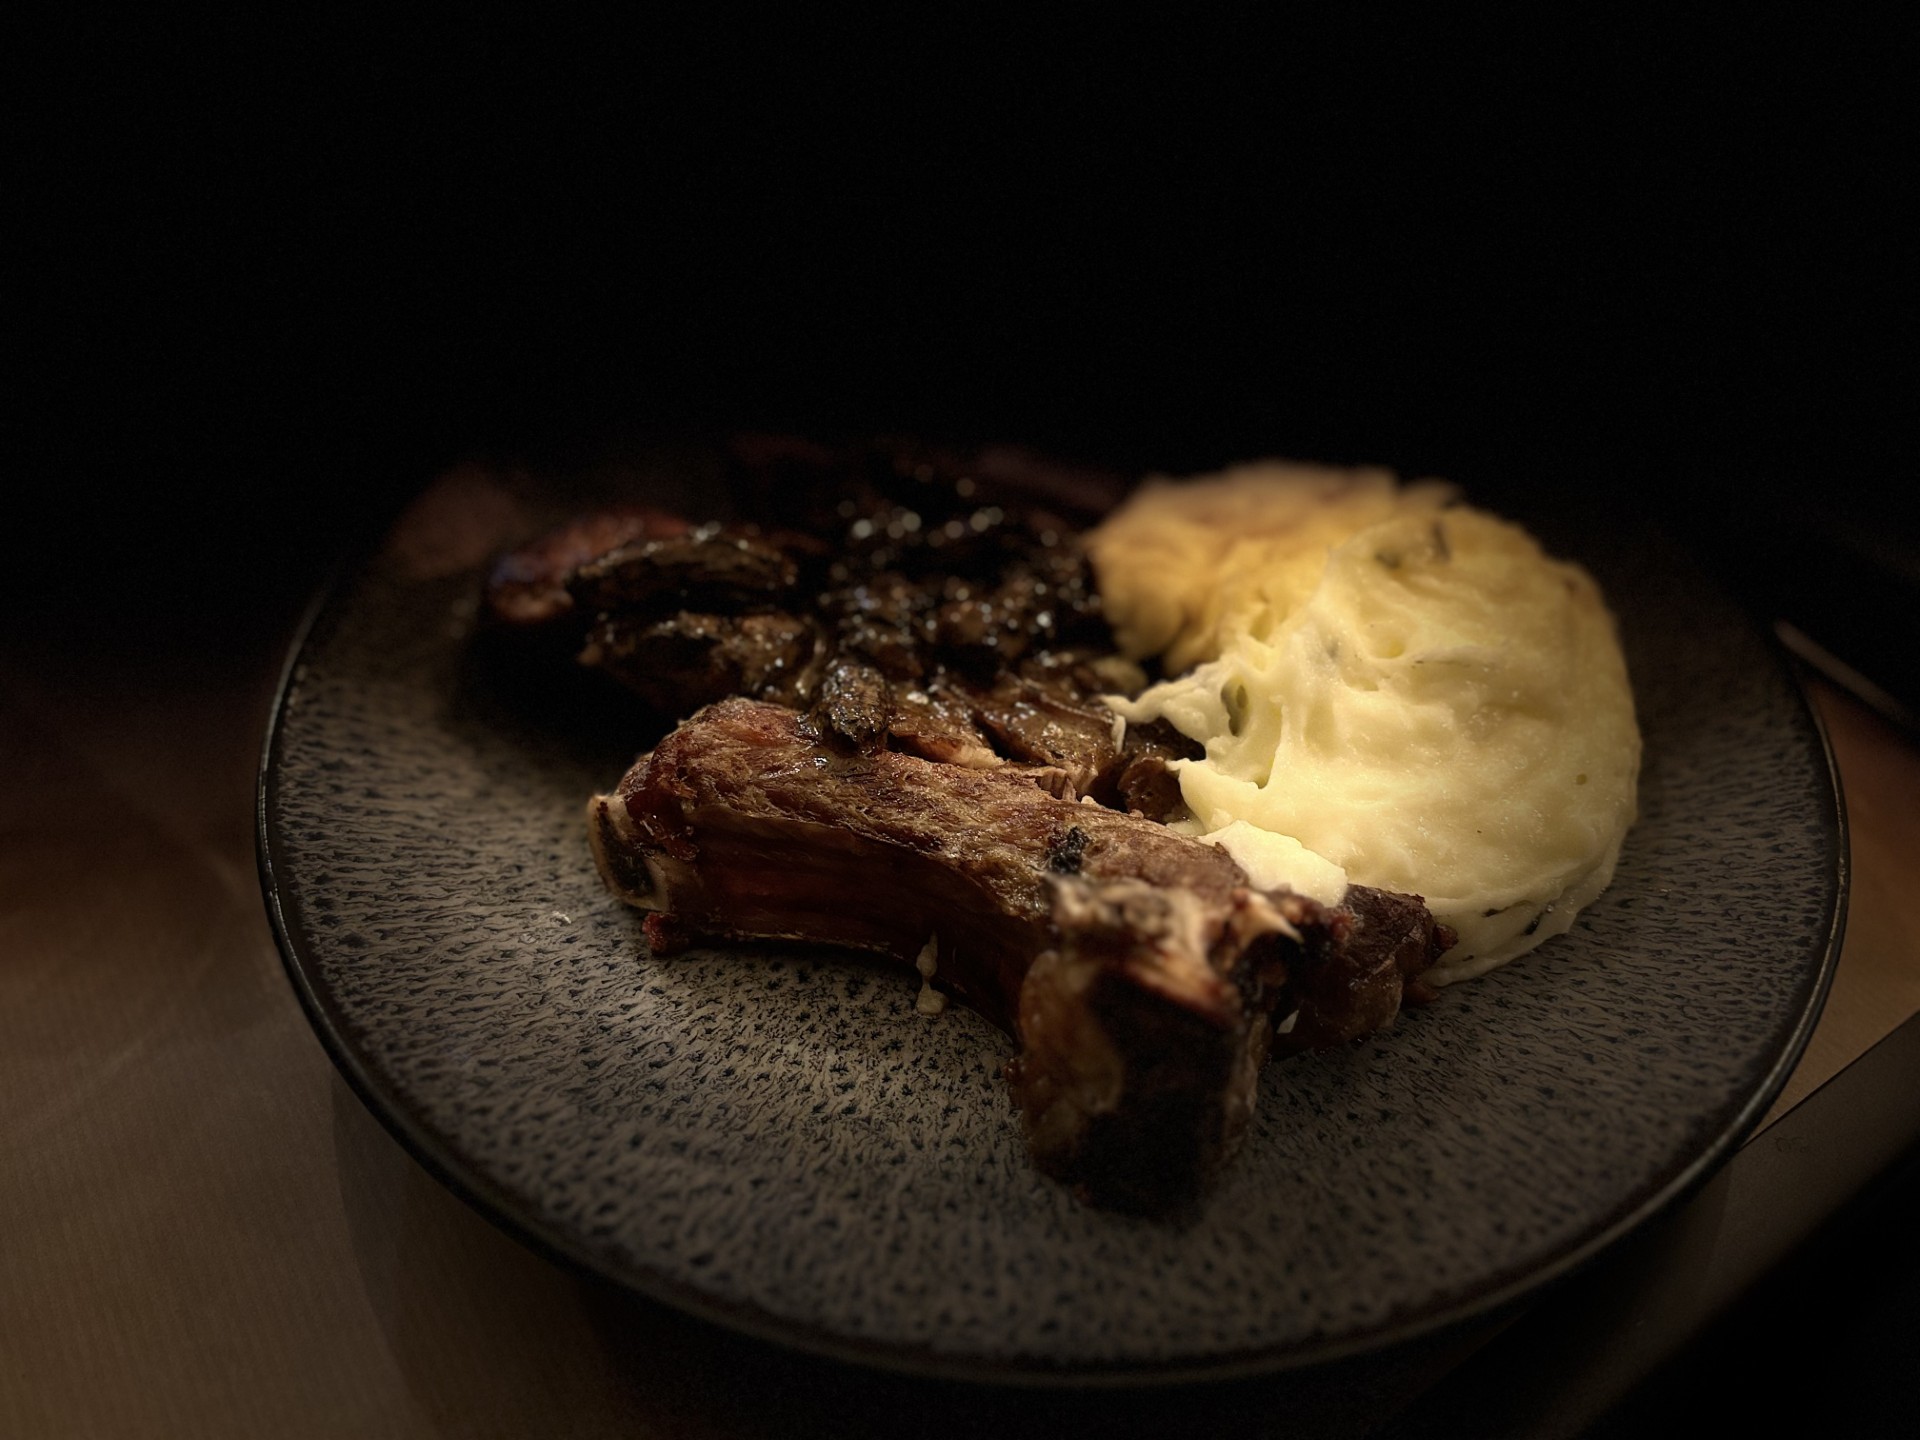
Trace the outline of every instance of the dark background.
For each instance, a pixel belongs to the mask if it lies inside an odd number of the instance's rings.
[[[1192,469],[1259,454],[1376,462],[1544,501],[1570,486],[1740,530],[1776,574],[1818,523],[1896,535],[1878,493],[1906,485],[1915,460],[1911,196],[1911,27],[1772,8],[1729,22],[1633,23],[1587,13],[1484,27],[1367,13],[1266,35],[1229,23],[1181,34],[1102,21],[1075,32],[840,25],[661,27],[634,37],[471,24],[436,35],[306,27],[247,33],[81,26],[31,46],[11,221],[23,236],[8,465],[30,537],[7,582],[14,604],[84,591],[177,606],[300,572],[442,464],[468,454],[566,459],[624,433],[742,426],[1017,439],[1138,468]]]

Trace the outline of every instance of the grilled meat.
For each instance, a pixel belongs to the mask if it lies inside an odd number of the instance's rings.
[[[681,716],[727,696],[745,694],[797,705],[815,686],[817,626],[784,611],[736,616],[679,612],[659,620],[639,621],[623,616],[600,616],[591,629],[579,658],[622,682],[662,715]]]
[[[1089,665],[1112,650],[1090,569],[1072,526],[1056,515],[992,497],[993,479],[974,479],[971,464],[949,453],[885,444],[847,453],[763,437],[740,447],[737,481],[748,492],[765,491],[766,512],[781,528],[716,523],[693,526],[660,512],[630,507],[581,518],[501,560],[488,586],[488,612],[502,626],[572,625],[580,661],[621,683],[670,721],[730,694],[760,698],[818,714],[830,735],[861,751],[887,744],[931,758],[978,766],[1007,760],[1050,768],[1076,793],[1120,799],[1113,719],[1096,697],[1114,687]],[[994,452],[986,472],[1037,484],[1045,467],[1019,452]],[[1055,489],[1069,499],[1085,480],[1065,471]]]
[[[1021,1040],[1010,1076],[1037,1163],[1107,1205],[1156,1210],[1190,1199],[1241,1129],[1277,1012],[1292,1016],[1291,1032],[1336,1040],[1387,1021],[1398,1007],[1400,962],[1416,974],[1440,954],[1445,937],[1406,896],[1362,913],[1285,892],[1258,894],[1226,853],[1134,815],[1057,797],[1034,767],[967,768],[885,750],[848,750],[794,710],[732,698],[686,721],[589,808],[590,836],[604,878],[625,901],[650,912],[649,936],[663,946],[698,938],[802,940],[877,953],[908,964],[934,939],[939,983]],[[1397,984],[1384,1014],[1379,978],[1390,970]]]
[[[566,585],[576,605],[584,612],[642,614],[669,608],[742,614],[775,606],[792,596],[801,582],[803,562],[820,547],[798,536],[766,537],[753,528],[706,524],[675,535],[649,537],[613,549],[575,568]]]
[[[626,545],[682,535],[691,527],[681,517],[647,506],[620,505],[582,516],[501,557],[489,576],[486,591],[487,613],[496,624],[519,628],[544,627],[563,620],[575,613],[569,582],[580,567]]]

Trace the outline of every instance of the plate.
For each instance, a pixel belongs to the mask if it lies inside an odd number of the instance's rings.
[[[1551,548],[1593,568],[1619,617],[1645,738],[1641,812],[1613,885],[1567,935],[1346,1050],[1269,1065],[1245,1147],[1197,1218],[1175,1225],[1084,1208],[1030,1166],[999,1074],[1012,1042],[966,1010],[917,1014],[917,977],[852,958],[761,949],[648,957],[636,916],[604,893],[586,847],[583,806],[649,743],[640,720],[580,677],[529,687],[506,678],[473,640],[480,577],[491,552],[601,498],[639,495],[695,515],[726,513],[716,468],[695,452],[670,452],[598,473],[546,479],[459,471],[436,486],[318,602],[288,664],[264,751],[258,807],[263,887],[290,975],[324,1044],[364,1101],[436,1175],[510,1231],[557,1257],[684,1310],[795,1347],[916,1372],[1030,1382],[1219,1376],[1304,1365],[1382,1347],[1511,1302],[1576,1267],[1708,1176],[1758,1121],[1802,1050],[1831,975],[1845,906],[1843,814],[1825,740],[1783,656],[1681,552],[1654,532],[1530,517]]]

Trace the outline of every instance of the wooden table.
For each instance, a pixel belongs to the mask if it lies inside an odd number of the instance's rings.
[[[1062,1428],[1119,1436],[1231,1425],[1251,1433],[1354,1434],[1387,1419],[1432,1434],[1471,1414],[1481,1434],[1562,1432],[1597,1413],[1739,1295],[1920,1133],[1920,1007],[1920,752],[1841,691],[1815,684],[1848,793],[1855,871],[1846,944],[1830,1000],[1804,1060],[1758,1136],[1701,1194],[1531,1309],[1525,1326],[1482,1325],[1386,1363],[1150,1395],[1000,1391],[874,1375],[750,1342],[563,1272],[511,1241],[436,1184],[393,1142],[337,1077],[296,1003],[269,935],[255,875],[252,800],[257,754],[278,665],[309,575],[294,573],[277,589],[189,619],[96,614],[52,625],[24,615],[0,634],[0,1294],[0,1436],[1037,1435]],[[1853,1078],[1887,1103],[1816,1115],[1820,1086]]]

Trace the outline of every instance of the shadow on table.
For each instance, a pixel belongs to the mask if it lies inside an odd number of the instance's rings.
[[[344,1207],[368,1300],[429,1435],[648,1434],[727,1437],[989,1435],[1005,1440],[1095,1431],[1116,1440],[1173,1433],[1285,1433],[1295,1437],[1362,1436],[1399,1411],[1487,1337],[1489,1329],[1435,1338],[1384,1356],[1264,1379],[1149,1388],[1051,1389],[1001,1387],[896,1375],[809,1356],[735,1334],[551,1264],[497,1229],[426,1174],[336,1077],[333,1088],[334,1138]]]

